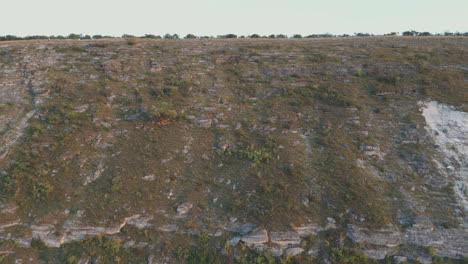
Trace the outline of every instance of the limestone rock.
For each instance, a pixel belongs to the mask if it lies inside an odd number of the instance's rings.
[[[137,227],[138,228],[147,228],[153,226],[149,221],[153,220],[152,219],[152,217],[145,217],[138,215],[137,215],[132,218],[130,218],[127,222],[128,225],[132,225]]]
[[[94,181],[100,177],[104,171],[105,170],[103,162],[101,160],[98,165],[96,171],[87,176],[83,183],[83,185],[86,185]]]
[[[295,231],[300,235],[298,236],[305,237],[311,235],[316,235],[320,232],[336,228],[337,227],[333,224],[330,224],[330,223],[325,226],[320,226],[316,224],[312,224],[304,225],[297,227],[295,227]]]
[[[235,224],[226,228],[228,231],[238,233],[242,235],[244,235],[248,233],[256,227],[257,225],[250,223],[246,223],[244,224]]]
[[[123,248],[127,249],[134,246],[135,245],[135,241],[132,240],[130,241],[125,242],[122,246]]]
[[[304,250],[304,249],[297,247],[293,248],[289,248],[285,250],[285,253],[288,255],[293,256],[293,257],[298,255],[302,253]]]
[[[149,255],[147,259],[147,264],[157,264],[156,257],[153,255]]]
[[[158,231],[165,232],[173,232],[177,230],[177,225],[173,224],[166,224],[168,225],[164,225],[157,228]]]
[[[88,264],[90,263],[90,259],[87,257],[82,257],[84,258],[80,258],[77,262],[76,264]]]
[[[229,239],[229,243],[232,247],[233,246],[237,245],[240,241],[241,238],[237,236],[235,237],[230,240]]]
[[[383,259],[389,254],[393,251],[393,248],[377,248],[375,249],[365,249],[364,251],[367,257],[372,259],[376,259],[380,260]]]
[[[282,256],[284,252],[284,248],[279,246],[274,246],[269,249],[269,250],[272,256],[277,257]]]
[[[142,177],[143,180],[148,181],[152,181],[156,180],[156,176],[154,174],[150,174],[148,175],[144,175],[146,176]]]
[[[179,205],[176,210],[178,215],[180,215],[188,213],[189,211],[193,206],[193,204],[191,203],[186,203]]]
[[[296,232],[289,231],[287,232],[270,232],[270,236],[271,242],[277,244],[281,246],[296,245],[300,244],[301,240],[300,235]]]
[[[196,124],[199,126],[207,128],[212,127],[210,126],[214,123],[212,119],[204,119],[196,121]]]
[[[354,225],[350,225],[348,230],[347,235],[353,242],[358,243],[365,243],[374,245],[378,245],[390,247],[395,247],[402,244],[404,242],[404,238],[402,234],[395,228],[389,228],[385,229],[377,230],[373,232],[368,232],[367,233],[365,229],[361,229]]]
[[[89,107],[89,104],[85,104],[81,105],[75,106],[74,111],[78,112],[79,113],[85,112]]]
[[[441,104],[435,101],[422,103],[422,112],[427,124],[426,129],[428,133],[438,145],[440,151],[448,166],[446,169],[439,170],[450,178],[454,177],[454,183],[453,188],[459,204],[464,207],[466,212],[468,209],[468,198],[466,190],[468,189],[467,172],[466,164],[468,161],[468,113],[463,111],[458,111],[447,105]]]
[[[251,232],[241,237],[241,241],[242,241],[247,244],[262,244],[268,242],[268,232],[264,229],[260,229],[260,230],[253,232]]]
[[[403,256],[393,256],[393,260],[397,263],[403,263],[407,261],[407,257]]]
[[[313,257],[317,257],[319,254],[320,249],[318,248],[312,248],[306,253],[309,255]]]

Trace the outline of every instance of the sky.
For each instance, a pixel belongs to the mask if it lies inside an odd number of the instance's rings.
[[[9,35],[23,36],[32,35],[67,35],[71,33],[95,35],[94,34],[117,36],[128,34],[140,36],[146,34],[162,35],[169,33],[184,36],[189,33],[197,35],[221,35],[229,33],[240,35],[248,35],[256,33],[261,35],[278,34],[292,35],[297,34],[305,35],[320,33],[342,34],[365,33],[380,34],[410,30],[436,32],[468,32],[468,0],[229,0],[71,0],[0,0],[0,35]]]

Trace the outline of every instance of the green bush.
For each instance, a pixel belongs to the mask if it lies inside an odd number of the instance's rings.
[[[112,178],[111,183],[111,191],[113,192],[117,192],[121,190],[123,183],[122,185],[122,180],[121,176],[114,176],[116,177]]]
[[[196,39],[197,37],[195,35],[191,34],[187,34],[185,37],[185,39]]]
[[[341,94],[336,91],[335,89],[331,88],[322,88],[320,89],[316,89],[315,98],[319,99],[320,100],[329,105],[339,106],[344,107],[350,106],[351,104],[352,103]]]
[[[53,186],[47,183],[41,182],[35,182],[32,186],[31,195],[32,193],[32,198],[35,200],[43,200],[48,197],[48,196],[53,190]]]
[[[153,87],[155,88],[151,88],[149,93],[153,96],[159,99],[159,98],[164,97],[169,97],[173,95],[178,91],[177,87],[166,87],[162,88],[158,87]]]
[[[74,52],[84,52],[85,50],[84,48],[76,45],[74,45],[70,47],[70,50]]]
[[[354,264],[364,264],[368,263],[368,260],[364,253],[353,249],[332,249],[331,260],[333,263]]]
[[[257,149],[253,144],[246,149],[227,149],[226,152],[229,156],[233,156],[242,159],[247,159],[253,163],[255,165],[266,162],[270,159],[272,155],[271,152],[270,152],[265,149]]]
[[[344,95],[340,93],[336,90],[332,88],[328,87],[327,88],[321,87],[317,85],[312,85],[307,87],[291,88],[283,88],[281,91],[281,95],[287,97],[295,97],[297,101],[301,101],[304,103],[308,103],[309,98],[314,98],[319,100],[326,104],[334,106],[346,107],[352,105],[351,101],[344,97]]]
[[[165,119],[170,118],[172,119],[177,117],[178,115],[177,111],[173,109],[171,104],[163,102],[157,106],[153,106],[150,110],[150,114],[152,119]]]

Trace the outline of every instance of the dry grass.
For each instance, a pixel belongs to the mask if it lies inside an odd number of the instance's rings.
[[[42,76],[50,94],[21,140],[0,165],[9,177],[2,178],[1,191],[10,195],[3,200],[19,204],[19,218],[25,221],[52,219],[60,223],[69,217],[61,213],[66,209],[85,211],[82,221],[88,224],[115,224],[131,214],[152,215],[158,224],[170,223],[159,212],[164,209],[172,215],[178,205],[187,201],[195,203],[189,218],[176,223],[194,227],[219,226],[231,215],[243,222],[253,222],[272,230],[283,230],[309,222],[324,223],[327,216],[337,219],[340,227],[365,219],[364,226],[383,226],[395,222],[398,208],[407,206],[402,196],[412,185],[425,185],[416,179],[407,180],[413,171],[401,165],[405,160],[394,154],[400,148],[393,143],[396,134],[407,128],[396,124],[422,124],[416,105],[417,100],[433,99],[458,106],[464,103],[466,71],[466,39],[457,37],[390,37],[377,37],[318,39],[154,40],[140,39],[136,41],[123,39],[12,41],[0,43],[0,50],[7,52],[0,60],[22,60],[16,52],[39,53],[37,46],[44,44],[65,59],[57,65],[65,68],[35,69],[37,75]],[[443,208],[440,200],[414,194],[416,200],[437,205],[433,217],[443,221],[451,221],[452,204]],[[389,155],[382,159],[364,156],[361,145],[377,145]],[[98,170],[100,162],[105,169],[96,181],[83,186],[83,179]],[[128,231],[138,239],[161,242],[156,231],[146,235]],[[123,259],[147,252],[127,250],[119,253]],[[218,123],[207,127],[197,125],[198,120],[217,119]],[[87,241],[85,246],[98,243],[105,255],[107,240]],[[431,149],[428,141],[423,143],[413,147],[428,153]],[[364,160],[372,170],[361,168],[355,164],[358,159]],[[240,155],[226,155],[222,146],[227,146],[235,153],[248,153]],[[149,114],[152,109],[163,109],[164,117]],[[381,178],[387,173],[395,173],[396,182]],[[76,113],[75,106],[90,105],[84,112]],[[156,179],[150,182],[142,180],[142,176],[154,174]],[[174,237],[173,241],[184,240],[184,236]],[[415,133],[424,134],[422,126]],[[268,158],[256,157],[268,153]],[[175,248],[167,245],[168,252]]]

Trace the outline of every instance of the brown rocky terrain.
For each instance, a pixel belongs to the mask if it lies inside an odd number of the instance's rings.
[[[467,208],[468,200],[466,84],[467,74],[467,37],[388,37],[272,40],[260,39],[214,40],[45,40],[0,42],[0,263],[412,263],[465,263],[468,256]]]

